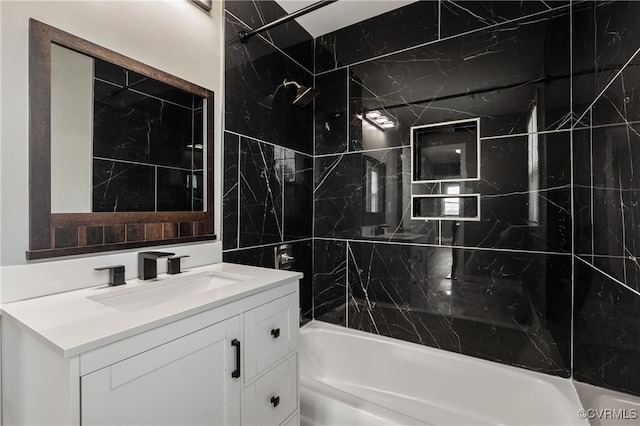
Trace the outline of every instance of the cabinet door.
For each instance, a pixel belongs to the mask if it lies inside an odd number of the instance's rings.
[[[231,345],[232,340],[240,335],[239,316],[224,321],[180,338],[82,377],[81,382],[81,424],[142,425],[230,425],[239,424],[240,406],[240,379],[232,378],[232,373],[236,368],[236,348]]]
[[[299,315],[298,310],[298,296],[296,292],[260,306],[244,313],[244,336],[246,344],[244,353],[245,377],[245,383],[247,383],[262,372],[296,349],[297,343]]]

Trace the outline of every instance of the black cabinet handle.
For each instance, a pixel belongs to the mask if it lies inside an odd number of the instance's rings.
[[[278,329],[272,329],[270,334],[274,337],[272,338],[278,338],[280,335],[280,328],[276,328]]]
[[[280,402],[280,397],[278,396],[273,396],[270,401],[274,408],[278,406]]]
[[[236,370],[231,373],[232,378],[239,378],[241,373],[241,345],[239,340],[235,339],[234,338],[231,342],[231,346],[236,348]]]

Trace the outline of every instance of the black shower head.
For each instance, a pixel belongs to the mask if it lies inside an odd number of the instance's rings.
[[[296,95],[292,103],[296,106],[303,107],[310,103],[312,99],[316,97],[320,93],[319,90],[301,85],[295,81],[288,81],[285,79],[283,83],[277,87],[273,93],[258,101],[258,104],[267,108],[272,109],[276,94],[281,87],[287,88],[294,85],[296,88]]]
[[[310,103],[312,99],[316,97],[319,93],[319,90],[301,85],[295,81],[287,81],[286,78],[283,84],[284,88],[294,85],[297,89],[296,96],[293,102],[293,105],[303,107]]]
[[[303,107],[310,103],[319,93],[319,90],[313,88],[309,88],[304,86],[299,86],[297,90],[296,97],[293,102],[293,105]]]

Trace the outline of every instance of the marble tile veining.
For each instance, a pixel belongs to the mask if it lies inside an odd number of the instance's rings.
[[[640,316],[640,296],[622,287],[583,261],[575,260],[576,272],[575,317],[575,352],[580,355],[574,358],[573,376],[579,381],[634,394],[640,394],[640,372],[637,368],[637,361],[640,356],[640,328],[638,320]]]
[[[241,152],[240,165],[240,233],[239,237],[240,247],[247,247],[283,241],[282,192],[282,156],[283,150],[270,145],[245,138],[241,138],[240,147]]]

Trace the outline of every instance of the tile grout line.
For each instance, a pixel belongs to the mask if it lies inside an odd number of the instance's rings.
[[[346,77],[345,75],[346,85],[345,90],[346,94],[345,117],[346,137],[345,144],[346,152],[349,152],[351,143],[350,142],[351,131],[350,126],[350,116],[351,118],[350,109],[350,97],[351,93],[350,86],[350,77],[349,79],[350,72],[350,68],[348,65],[346,68]]]
[[[595,262],[595,250],[594,237],[595,233],[594,222],[594,205],[595,199],[594,192],[595,194],[594,180],[593,157],[593,127],[589,127],[589,139],[590,157],[589,161],[590,183],[590,207],[591,233],[590,237],[591,249],[592,261]],[[593,112],[594,111],[590,110],[590,123],[592,123],[593,117]]]
[[[571,204],[570,208],[571,220],[571,309],[570,336],[570,357],[568,369],[570,377],[573,378],[574,354],[574,331],[575,297],[575,202],[574,150],[574,138],[573,123],[570,122],[569,145],[570,185],[570,196]],[[569,84],[569,93],[570,101],[569,108],[572,121],[574,117],[573,104],[573,3],[569,2],[569,69],[570,73]]]
[[[223,253],[227,253],[232,252],[246,250],[271,247],[282,244],[284,242],[274,242],[268,243],[258,245],[228,249],[223,250]],[[310,236],[305,238],[285,241],[285,243],[295,243],[307,241],[312,239]]]
[[[505,248],[493,248],[481,247],[461,246],[443,245],[428,243],[411,243],[407,242],[382,240],[370,240],[364,239],[344,238],[322,237],[317,237],[316,235],[315,239],[325,241],[342,241],[350,243],[386,244],[387,245],[414,246],[421,247],[444,248],[468,250],[488,251],[499,252],[543,255],[566,256],[572,256],[572,253],[568,252],[549,252],[534,250],[511,249]]]
[[[310,154],[291,148],[286,147],[282,145],[279,145],[273,142],[270,142],[263,140],[244,134],[231,130],[225,129],[224,131],[228,133],[242,137],[251,140],[251,141],[261,143],[288,150],[292,151],[298,154],[303,155],[307,157],[314,158],[314,155]]]
[[[240,223],[241,211],[241,193],[240,188],[242,183],[241,176],[241,157],[242,153],[241,138],[238,134],[236,143],[238,148],[237,179],[237,189],[236,187],[237,195],[237,227],[236,244],[236,248],[239,249],[240,247],[240,242],[241,228]]]
[[[316,166],[315,162],[317,141],[316,140],[317,135],[316,132],[316,99],[313,99],[313,106],[312,122],[313,132],[313,156],[311,157],[312,167],[311,192],[312,197],[311,236],[311,275],[310,279],[311,293],[311,319],[315,321],[315,268],[316,270],[315,261],[315,209],[316,205],[315,192],[315,172]],[[314,38],[313,41],[313,61],[314,73],[315,71],[316,49],[316,43]],[[317,89],[317,78],[315,74],[313,76],[314,87]]]
[[[345,281],[344,279],[345,285],[345,327],[349,328],[349,254],[351,249],[349,241],[346,241],[345,260]]]
[[[189,172],[195,170],[187,168],[171,166],[167,165],[150,163],[139,162],[128,160],[124,160],[113,158],[103,157],[97,156],[93,156],[92,159],[95,160],[105,161],[123,164],[127,164],[134,165],[150,167],[173,170],[185,171]]]
[[[441,35],[442,33],[442,24],[441,26],[442,20],[442,0],[438,0],[438,8],[437,12],[438,18],[438,41],[440,41],[442,37]]]
[[[398,149],[403,149],[410,148],[410,145],[399,145],[389,147],[368,149],[349,151],[345,151],[336,153],[322,154],[315,155],[315,158],[322,158],[340,156],[347,154],[354,154],[376,152]],[[504,139],[519,138],[530,135],[529,133],[520,133],[516,134],[513,134],[501,136],[481,137],[480,142],[498,141]],[[545,131],[532,133],[531,134],[540,135],[570,133],[573,129],[564,129],[560,130]]]

